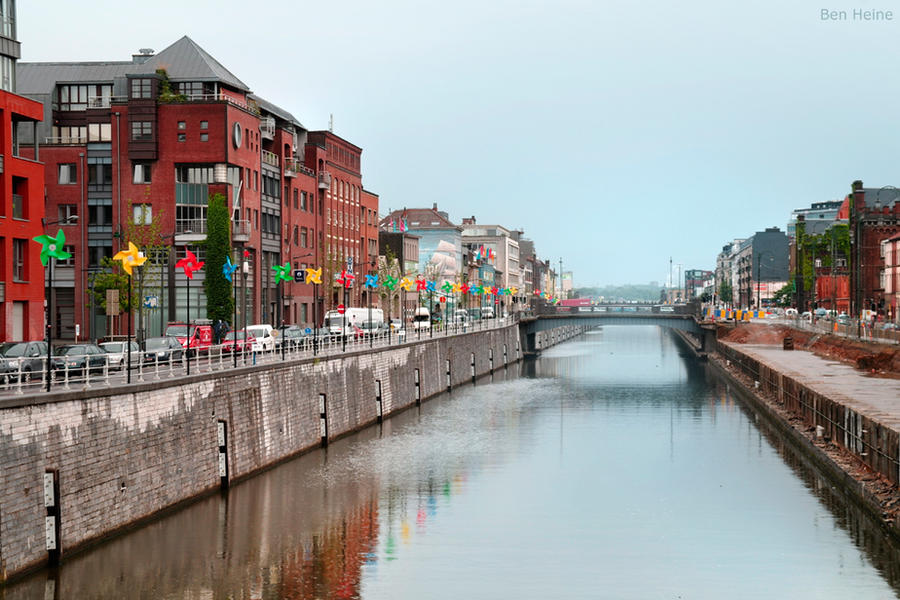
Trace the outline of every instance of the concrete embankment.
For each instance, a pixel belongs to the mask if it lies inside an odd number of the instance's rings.
[[[204,373],[174,381],[138,384],[112,390],[95,389],[16,398],[0,402],[0,459],[3,467],[0,494],[0,581],[40,566],[48,561],[47,536],[56,537],[57,548],[64,554],[141,523],[175,507],[359,429],[449,389],[521,360],[523,353],[518,324],[462,335],[423,340],[382,349],[239,368],[231,371]],[[580,334],[584,328],[572,326],[541,332],[540,346],[545,348]]]
[[[830,479],[853,497],[896,538],[900,540],[900,496],[897,489],[900,473],[900,407],[894,406],[900,395],[900,380],[868,377],[850,366],[821,358],[808,352],[785,350],[781,347],[769,345],[743,345],[718,340],[714,353],[709,355],[710,364],[725,377],[752,407],[813,461]],[[685,344],[697,352],[697,341],[676,331]]]

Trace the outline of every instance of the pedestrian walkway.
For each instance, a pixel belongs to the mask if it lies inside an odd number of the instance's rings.
[[[730,347],[751,357],[793,379],[823,396],[843,404],[854,410],[895,430],[900,430],[900,380],[873,376],[836,360],[824,358],[803,350],[786,351],[779,345],[742,344],[720,341],[719,343]]]

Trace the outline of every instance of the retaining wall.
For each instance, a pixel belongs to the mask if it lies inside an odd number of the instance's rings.
[[[738,368],[753,381],[758,383],[758,389],[764,393],[771,394],[782,407],[800,419],[810,428],[822,427],[824,436],[855,455],[873,470],[883,475],[896,485],[900,482],[900,434],[891,428],[811,389],[730,345],[717,343],[717,351],[720,356]]]
[[[518,324],[504,328],[419,341],[386,349],[291,361],[198,375],[171,382],[132,385],[126,388],[48,394],[33,398],[18,398],[0,403],[0,572],[1,580],[47,562],[44,478],[49,471],[57,478],[59,497],[59,547],[63,553],[134,525],[172,507],[372,423],[385,416],[519,360],[523,353]],[[541,347],[545,348],[580,334],[585,328],[571,326],[541,333]],[[226,475],[220,477],[220,443]]]

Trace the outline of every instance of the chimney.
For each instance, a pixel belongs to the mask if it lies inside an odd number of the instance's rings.
[[[134,64],[145,64],[148,60],[154,56],[154,50],[150,48],[139,48],[139,54],[133,54],[132,59]]]
[[[438,210],[438,206],[436,202],[434,203],[433,204],[433,209],[436,213]]]

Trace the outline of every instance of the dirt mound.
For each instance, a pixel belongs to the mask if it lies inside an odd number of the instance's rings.
[[[795,348],[808,350],[822,357],[836,359],[867,371],[900,376],[900,351],[897,347],[869,342],[863,342],[829,334],[793,329],[787,325],[754,323],[740,323],[735,327],[727,325],[720,325],[717,332],[719,339],[742,344],[762,344],[781,345],[785,337],[793,338]]]

